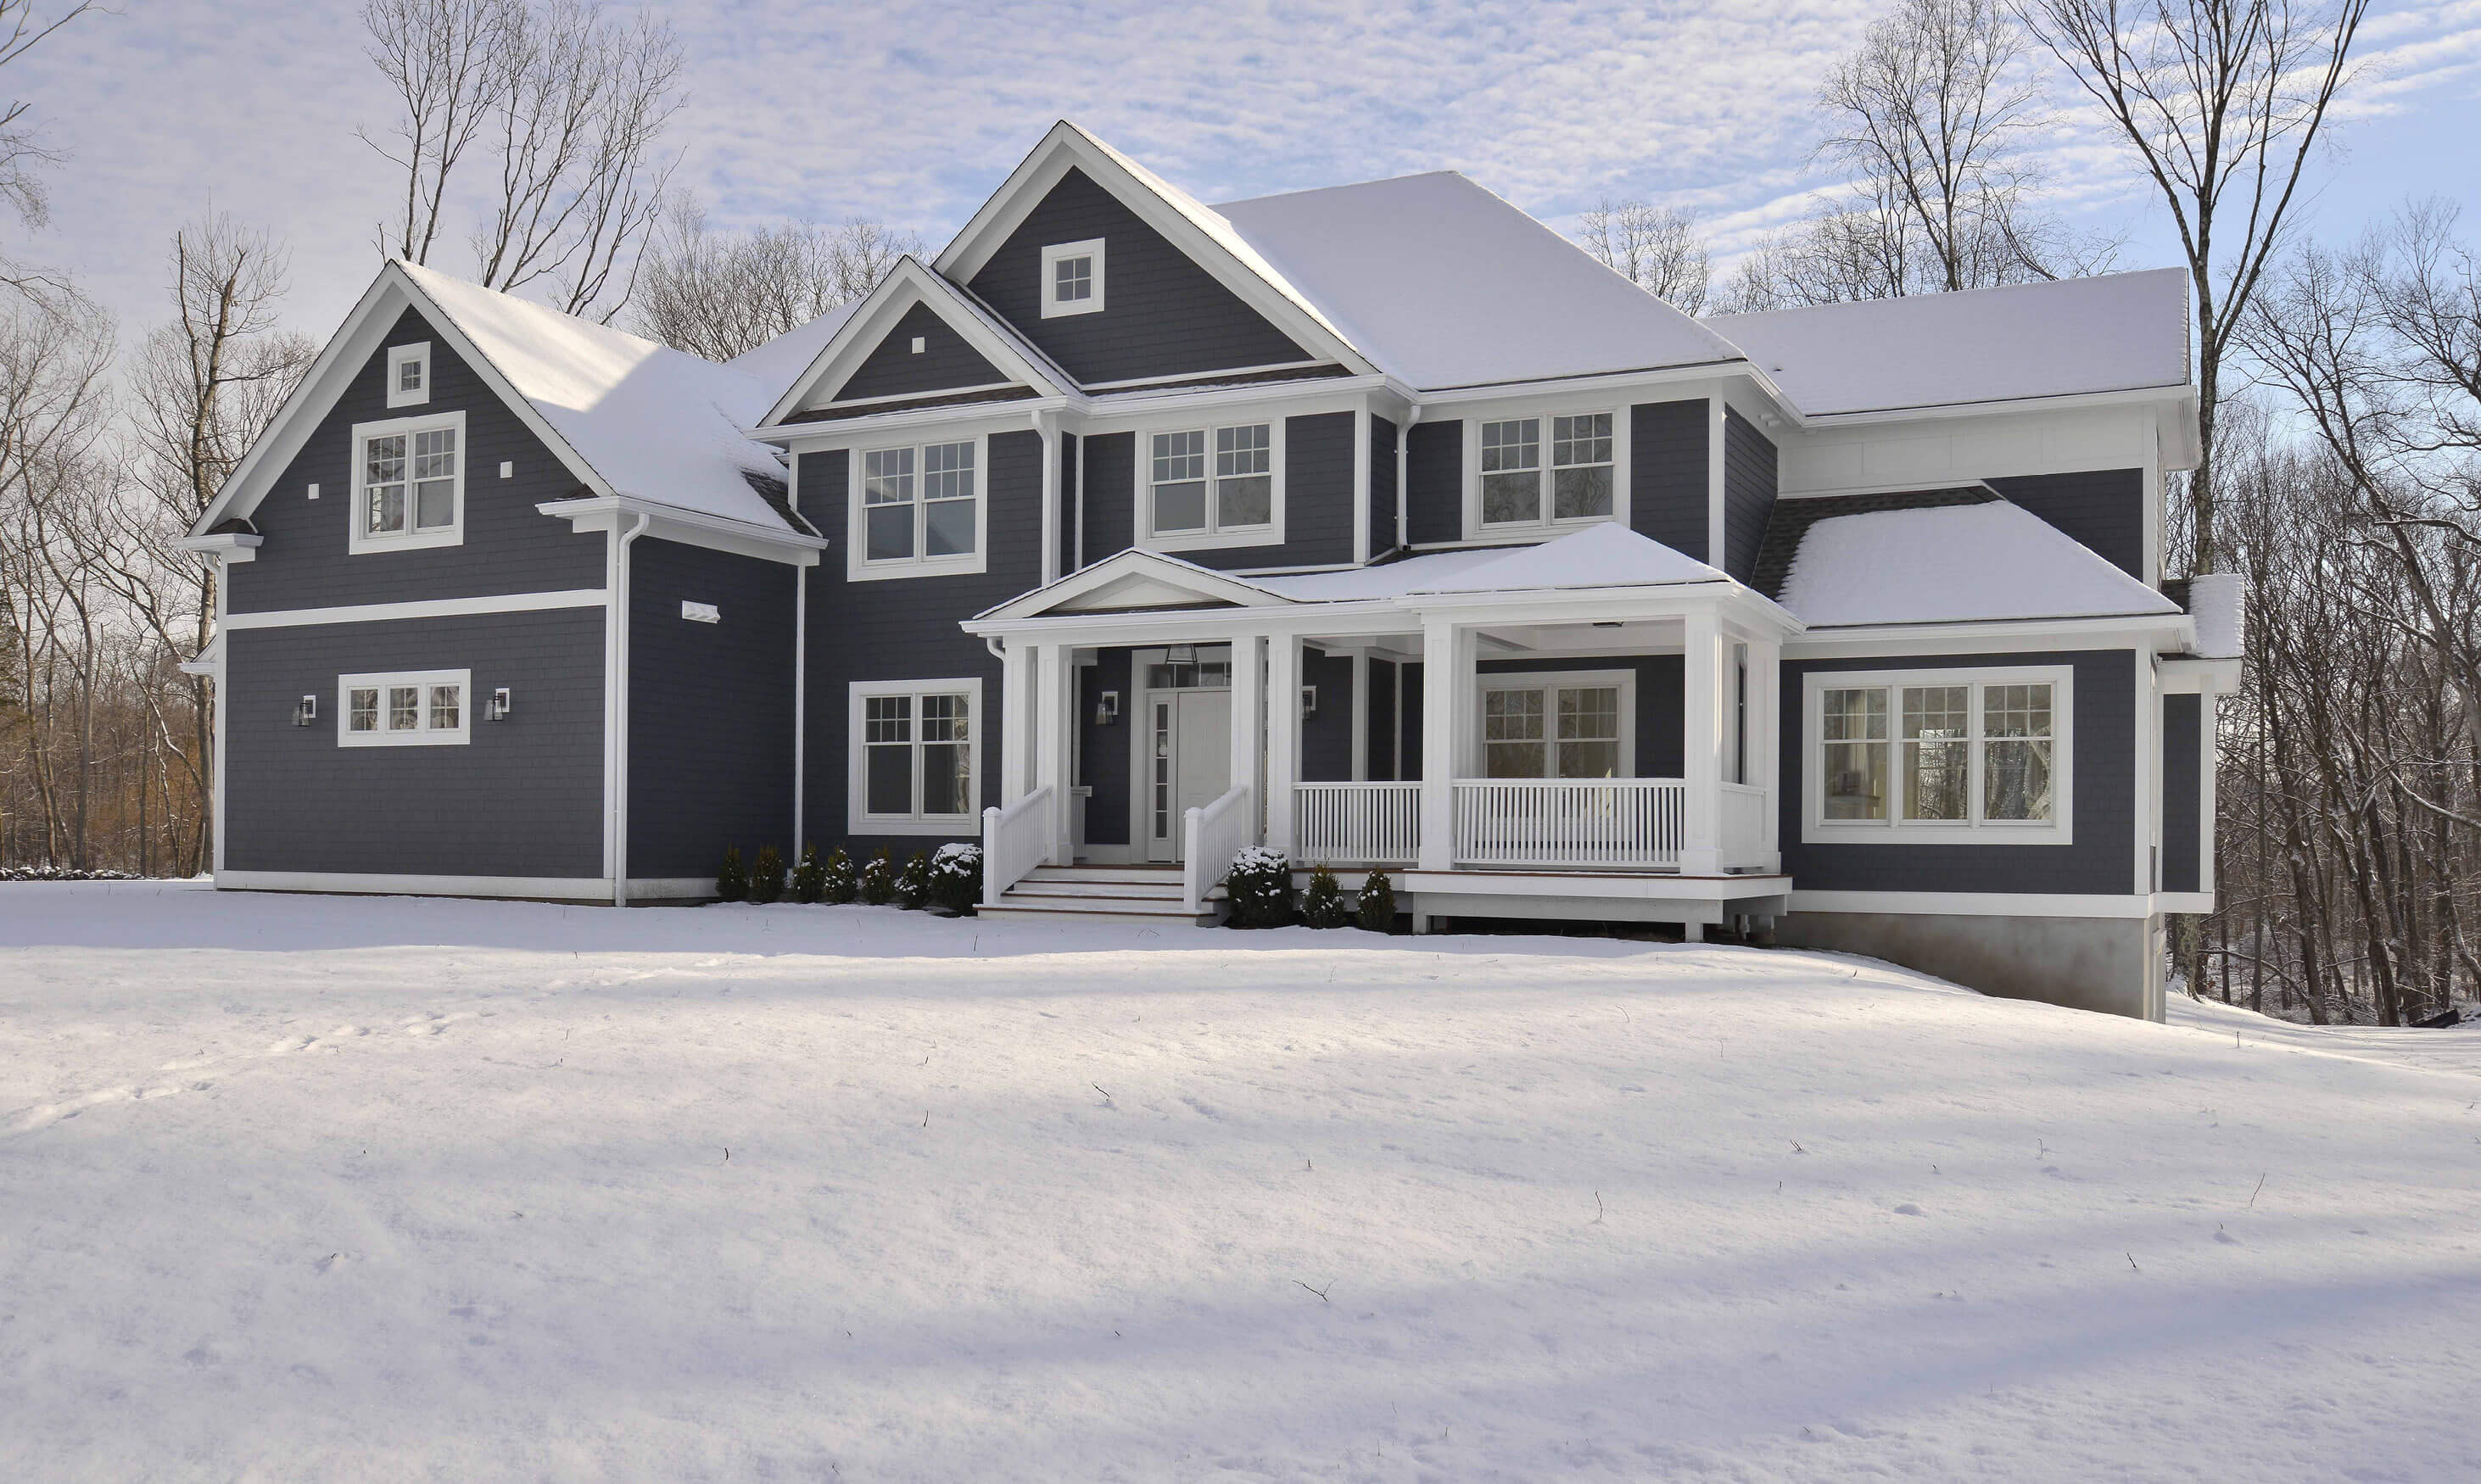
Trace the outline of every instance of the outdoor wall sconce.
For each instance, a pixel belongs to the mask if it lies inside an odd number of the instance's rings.
[[[1318,687],[1314,685],[1301,686],[1301,714],[1303,717],[1316,716],[1318,710]]]
[[[1175,665],[1195,664],[1197,660],[1197,645],[1185,643],[1167,646],[1165,655],[1166,663]]]
[[[298,702],[294,713],[293,723],[296,727],[308,727],[315,721],[317,714],[317,701],[315,695],[304,693]]]
[[[485,710],[485,720],[496,722],[507,719],[511,711],[510,690],[506,687],[493,690]]]
[[[1116,690],[1102,690],[1099,696],[1095,713],[1095,726],[1102,727],[1112,725],[1118,720],[1120,713],[1120,693]]]

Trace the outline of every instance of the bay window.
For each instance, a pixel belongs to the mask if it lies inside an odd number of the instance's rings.
[[[1810,839],[1975,840],[2067,843],[2071,826],[2067,758],[2072,672],[2064,667],[2029,671],[1847,673],[1822,672],[1810,676]]]

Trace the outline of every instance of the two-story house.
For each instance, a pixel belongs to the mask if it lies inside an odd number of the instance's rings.
[[[1259,844],[1345,877],[1384,868],[1415,921],[1583,920],[1771,926],[1780,941],[1875,952],[1998,993],[2158,1017],[2163,913],[2211,906],[2212,703],[2235,680],[2229,584],[2162,581],[2162,480],[2195,457],[2186,283],[2176,271],[1695,321],[1457,173],[1430,174],[1207,206],[1067,123],[1056,127],[933,261],[903,260],[868,298],[722,367],[401,263],[387,266],[191,538],[220,560],[216,879],[221,887],[502,895],[615,902],[706,896],[726,845],[897,849],[980,840],[993,915],[1210,921],[1223,865]]]

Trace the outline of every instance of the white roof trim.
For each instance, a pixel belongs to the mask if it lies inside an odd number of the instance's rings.
[[[1071,606],[1115,587],[1189,597],[1191,604],[1256,608],[1292,606],[1293,601],[1248,582],[1169,556],[1132,548],[975,615],[971,622],[1003,621],[1066,612],[1087,616],[1115,611],[1108,608],[1077,608]],[[1159,610],[1183,606],[1177,602],[1150,601],[1126,606],[1127,610]]]
[[[894,267],[770,407],[759,426],[769,428],[814,404],[823,388],[836,385],[873,352],[902,316],[918,304],[926,304],[1003,374],[1050,397],[1063,396],[1073,384],[1064,373],[953,284],[907,254]]]
[[[1070,121],[1059,120],[933,261],[936,271],[958,283],[969,282],[1071,166],[1082,169],[1218,281],[1314,353],[1322,353],[1365,375],[1380,370],[1314,303],[1213,210]]]
[[[600,496],[614,493],[610,485],[457,325],[454,318],[391,258],[324,349],[299,387],[190,529],[201,535],[227,518],[248,516],[269,490],[275,476],[289,465],[406,307],[420,310],[431,326],[483,381],[489,389],[580,482]]]

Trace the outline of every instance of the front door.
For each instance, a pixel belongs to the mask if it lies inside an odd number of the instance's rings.
[[[1210,804],[1230,789],[1230,694],[1229,690],[1150,690],[1147,702],[1147,769],[1144,793],[1148,861],[1177,861],[1183,852],[1186,810]]]

